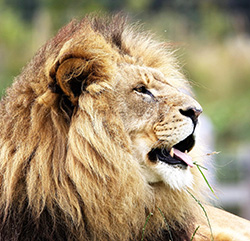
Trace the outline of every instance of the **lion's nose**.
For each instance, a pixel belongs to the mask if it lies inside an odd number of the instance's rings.
[[[197,124],[198,118],[201,113],[202,113],[202,109],[201,108],[189,107],[188,108],[184,110],[182,109],[179,110],[181,114],[190,118],[191,118],[191,119],[195,126]]]

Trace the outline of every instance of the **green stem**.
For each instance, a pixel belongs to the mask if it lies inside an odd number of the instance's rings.
[[[195,162],[194,163],[203,177],[206,183],[211,191],[217,199],[218,199],[218,198],[213,189],[209,183],[207,179],[201,169],[202,168],[206,169],[207,170],[206,168],[200,165]]]
[[[165,217],[160,208],[158,206],[158,210],[159,210],[161,214],[168,229],[169,234],[170,238],[171,241],[173,241],[173,238],[171,232],[170,227],[167,222]]]
[[[144,233],[145,233],[146,226],[150,218],[153,214],[154,213],[149,213],[149,214],[146,219],[142,232],[142,236],[141,241],[143,241],[144,237]]]
[[[204,207],[198,199],[190,192],[186,189],[186,190],[198,204],[202,209],[206,217],[209,227],[211,235],[211,240],[214,241],[212,229],[210,221],[206,211]]]
[[[196,233],[200,227],[199,225],[195,230],[192,236],[190,241],[193,241],[193,239]]]

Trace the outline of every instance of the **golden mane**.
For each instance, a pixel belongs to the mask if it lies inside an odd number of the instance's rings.
[[[175,70],[176,79],[175,86],[190,89],[183,79],[169,46],[152,40],[151,35],[137,32],[127,25],[125,18],[115,16],[111,19],[93,18],[87,17],[79,22],[73,21],[59,31],[57,35],[43,46],[14,82],[1,102],[0,109],[0,240],[141,240],[142,230],[148,215],[154,213],[147,224],[144,240],[166,240],[169,236],[167,223],[175,240],[187,240],[195,230],[195,218],[201,215],[199,207],[186,191],[174,191],[163,184],[149,185],[141,174],[139,165],[132,157],[130,140],[119,118],[109,103],[114,98],[113,85],[115,68],[124,62],[160,69],[164,73],[168,73],[168,68]],[[195,185],[192,192],[200,199],[200,178],[198,173],[194,171]],[[104,91],[109,92],[104,96],[100,94]],[[158,208],[163,212],[164,219]],[[84,97],[80,92],[85,92]]]

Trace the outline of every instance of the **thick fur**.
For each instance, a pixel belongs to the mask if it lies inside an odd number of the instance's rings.
[[[174,190],[162,182],[150,184],[146,181],[141,167],[133,154],[132,140],[121,117],[126,114],[117,111],[116,107],[112,104],[119,94],[115,89],[117,72],[125,64],[129,64],[157,69],[171,80],[175,87],[190,91],[189,87],[181,73],[168,45],[152,41],[150,34],[140,33],[127,26],[125,18],[115,16],[109,19],[87,17],[79,22],[73,21],[60,30],[58,34],[41,48],[8,90],[0,105],[0,226],[0,240],[141,240],[143,227],[149,214],[153,213],[147,224],[144,235],[144,240],[184,240],[190,240],[198,222],[204,222],[201,209],[189,194],[184,190]],[[195,184],[190,190],[197,198],[201,198],[200,185],[203,181],[196,169],[192,171]],[[201,155],[197,146],[193,155]],[[133,120],[127,124],[133,125]]]

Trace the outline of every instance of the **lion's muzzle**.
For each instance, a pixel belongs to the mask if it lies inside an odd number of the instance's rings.
[[[187,168],[187,166],[193,167],[193,163],[191,157],[187,153],[191,151],[195,144],[195,138],[194,133],[198,120],[199,115],[202,113],[202,109],[198,103],[195,100],[193,105],[187,107],[183,106],[174,106],[170,112],[164,120],[156,125],[155,126],[155,133],[159,140],[159,144],[148,153],[148,159],[152,162],[158,162],[158,161],[177,167]]]

